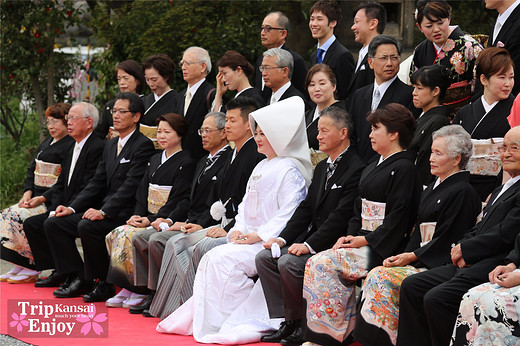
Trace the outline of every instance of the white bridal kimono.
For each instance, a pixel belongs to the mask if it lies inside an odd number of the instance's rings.
[[[265,331],[278,328],[281,319],[270,320],[260,281],[255,283],[252,278],[256,276],[255,256],[263,247],[263,243],[269,239],[277,237],[299,204],[306,196],[306,182],[293,160],[286,158],[276,157],[270,160],[265,159],[256,166],[251,175],[243,201],[239,206],[235,226],[230,232],[237,230],[244,234],[256,232],[262,240],[254,244],[238,244],[230,243],[214,248],[203,257],[197,271],[194,286],[193,296],[157,326],[159,332],[188,335],[193,334],[196,341],[204,343],[215,343],[232,344],[257,342]]]

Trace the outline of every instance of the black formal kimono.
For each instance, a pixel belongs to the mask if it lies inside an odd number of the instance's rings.
[[[435,183],[431,183],[422,193],[413,234],[404,252],[414,252],[419,260],[411,265],[417,268],[434,268],[450,262],[450,255],[451,245],[457,242],[474,226],[481,207],[479,196],[469,183],[469,174],[466,170],[449,176],[439,185],[434,188]],[[385,329],[381,328],[383,318],[388,318],[391,322],[386,324],[387,328],[392,330],[394,339],[397,331],[398,309],[398,303],[393,302],[398,299],[399,285],[408,274],[415,274],[415,270],[409,273],[397,268],[377,269],[370,273],[367,278],[361,303],[360,312],[357,316],[354,333],[356,340],[365,345],[390,346],[394,345]],[[432,239],[421,247],[421,239],[420,224],[435,222],[435,231]],[[370,312],[380,313],[380,311],[374,311],[380,303],[387,306],[389,312],[387,316],[368,317],[368,322],[363,316],[370,316]],[[382,286],[382,290],[390,291],[392,295],[381,297],[377,303],[377,293]],[[394,278],[388,282],[388,277]]]
[[[347,96],[345,101],[347,110],[349,106],[355,92],[359,89],[373,83],[375,78],[373,69],[369,67],[368,60],[368,54],[365,55],[359,67],[355,72],[353,77],[347,90]]]
[[[326,52],[325,56],[323,59],[322,63],[327,64],[334,72],[337,80],[336,89],[336,94],[338,99],[343,100],[347,98],[347,91],[353,77],[356,64],[352,55],[349,50],[340,43],[337,38],[330,46]],[[317,50],[312,53],[310,58],[311,66],[315,65],[317,62]]]
[[[434,180],[435,177],[430,173],[430,162],[431,146],[433,141],[432,137],[433,133],[442,127],[450,124],[448,116],[448,110],[443,106],[438,106],[429,110],[417,119],[417,126],[413,138],[407,150],[417,152],[415,163],[421,178],[423,185],[427,185]]]
[[[240,94],[235,95],[235,99],[237,97],[248,97],[256,101],[258,105],[259,108],[264,107],[266,104],[263,98],[262,93],[259,89],[251,87],[242,91]],[[220,111],[224,113],[226,113],[227,109],[226,104],[228,103],[225,104],[222,105]]]
[[[313,120],[314,115],[317,106],[316,106],[306,112],[305,116],[307,136],[309,147],[315,150],[319,150],[319,144],[317,139],[318,131],[318,123],[319,117]],[[335,106],[340,108],[345,109],[345,104],[343,100],[337,101],[329,107]]]
[[[94,132],[98,137],[105,140],[109,132],[110,127],[113,126],[113,120],[112,116],[111,111],[112,110],[116,100],[115,99],[107,102],[100,113],[98,124],[94,130]]]
[[[157,126],[156,119],[160,116],[169,113],[175,113],[177,106],[177,94],[175,90],[171,89],[165,93],[159,100],[155,101],[155,97],[153,93],[147,95],[142,98],[143,102],[145,106],[145,113],[141,117],[139,122],[146,125],[151,126]]]
[[[482,98],[477,99],[476,101],[461,108],[457,113],[453,120],[453,124],[459,124],[470,134],[472,139],[487,139],[491,138],[504,137],[510,127],[507,117],[514,102],[514,96],[510,95],[506,100],[499,101],[487,115],[482,102]],[[502,172],[497,176],[490,176],[472,175],[470,181],[480,195],[482,201],[485,201],[489,195],[496,187],[501,185],[502,179]]]

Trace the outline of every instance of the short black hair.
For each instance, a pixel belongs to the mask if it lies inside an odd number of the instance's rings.
[[[365,11],[365,15],[369,20],[374,19],[378,19],[377,31],[379,34],[383,33],[386,26],[387,18],[386,10],[383,5],[378,2],[374,1],[369,1],[361,3],[357,8],[356,12],[362,9]]]
[[[368,57],[373,58],[375,56],[377,49],[380,45],[387,44],[392,44],[396,46],[399,56],[401,56],[402,48],[398,41],[392,37],[385,35],[379,35],[375,37],[374,37],[370,43],[368,47]]]
[[[439,64],[433,64],[435,65],[424,66],[420,68],[411,75],[410,80],[411,84],[415,85],[419,83],[423,86],[430,88],[432,90],[436,87],[440,88],[439,100],[442,100],[445,96],[446,92],[449,87],[451,83],[450,78],[450,73],[448,69],[444,66]]]
[[[144,116],[145,108],[144,104],[142,100],[137,94],[130,92],[122,92],[117,95],[115,100],[128,100],[129,102],[129,109],[135,116],[135,113],[140,113],[142,117],[143,114]]]
[[[147,57],[143,62],[142,69],[144,72],[148,69],[154,68],[169,85],[173,82],[174,78],[175,65],[173,61],[167,54],[162,53],[160,54],[152,55]]]
[[[244,121],[249,121],[249,114],[253,112],[259,108],[257,101],[247,96],[238,96],[229,101],[226,105],[227,110],[240,109],[242,117]]]

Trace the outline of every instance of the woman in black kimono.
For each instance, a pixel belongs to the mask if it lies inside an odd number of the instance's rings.
[[[450,26],[452,7],[444,0],[418,0],[416,7],[416,24],[419,30],[425,35],[426,39],[415,48],[411,67],[410,74],[423,66],[439,64],[448,68],[451,73],[451,84],[443,104],[449,106],[451,114],[455,114],[458,108],[468,103],[475,84],[473,77],[473,69],[476,57],[483,48],[472,36],[466,34],[457,26]]]
[[[36,151],[36,155],[28,168],[24,185],[24,193],[19,203],[3,210],[0,219],[0,231],[2,247],[0,251],[1,258],[10,262],[15,263],[15,267],[5,274],[0,276],[0,281],[8,281],[12,283],[27,283],[36,281],[40,272],[33,269],[34,259],[23,229],[24,219],[47,212],[47,206],[35,197],[43,195],[55,184],[61,171],[61,164],[74,142],[73,138],[68,135],[66,117],[71,106],[65,103],[58,103],[47,108],[45,113],[47,128],[51,136],[42,142]],[[50,202],[51,196],[45,196]]]
[[[428,186],[421,196],[415,230],[404,252],[384,260],[382,265],[371,270],[364,283],[360,307],[354,332],[355,339],[365,345],[389,346],[396,344],[399,309],[399,292],[402,281],[408,276],[449,262],[451,245],[457,242],[475,223],[481,208],[479,196],[469,182],[469,172],[464,170],[471,155],[473,146],[469,134],[459,125],[444,127],[434,133],[431,158],[431,173],[438,178]]]
[[[475,140],[487,140],[491,143],[497,142],[497,138],[502,138],[510,128],[507,118],[514,101],[514,97],[511,93],[514,83],[514,64],[507,50],[503,48],[491,47],[482,51],[477,60],[477,73],[484,88],[484,94],[474,102],[461,108],[453,120],[453,124],[460,124],[471,136]],[[472,173],[470,181],[480,195],[482,201],[485,201],[494,188],[502,184],[502,173],[500,160],[496,148],[497,144],[493,144],[487,149],[479,150],[471,159],[467,169]]]
[[[434,178],[430,171],[430,158],[433,132],[450,123],[449,121],[447,108],[440,105],[440,101],[444,98],[446,91],[450,84],[448,71],[442,65],[431,65],[422,67],[411,75],[411,82],[414,88],[413,93],[413,101],[415,108],[422,109],[422,113],[417,120],[417,127],[413,138],[408,150],[416,152],[417,156],[415,163],[420,175],[423,185],[428,185]]]
[[[359,185],[359,196],[354,206],[354,215],[349,223],[346,236],[339,238],[333,248],[316,254],[307,261],[304,279],[303,297],[306,302],[305,323],[303,327],[303,339],[323,345],[340,345],[354,328],[356,296],[355,298],[356,280],[365,277],[370,269],[381,264],[383,260],[402,251],[414,225],[422,186],[414,164],[415,155],[407,150],[416,125],[412,113],[403,105],[392,103],[374,111],[367,118],[373,128],[370,137],[373,149],[381,155],[378,161],[372,163],[363,171]]]
[[[182,150],[181,143],[182,138],[187,132],[188,126],[183,116],[170,113],[159,116],[157,137],[159,145],[165,149],[151,158],[147,169],[136,194],[136,204],[133,216],[128,220],[126,225],[119,226],[106,236],[106,240],[108,251],[111,257],[107,281],[124,288],[116,296],[107,300],[106,305],[110,307],[129,307],[140,303],[145,298],[148,291],[146,287],[137,287],[133,285],[134,270],[133,272],[132,238],[135,233],[148,227],[159,217],[166,218],[169,212],[180,201],[188,196],[191,182],[193,177],[194,165],[189,153]]]

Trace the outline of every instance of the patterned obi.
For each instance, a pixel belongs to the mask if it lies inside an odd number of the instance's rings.
[[[481,140],[471,139],[474,147],[473,154],[469,160],[467,167],[467,169],[472,175],[496,176],[500,173],[502,166],[499,153],[497,147],[503,143],[503,138],[492,138]]]
[[[156,214],[163,205],[167,202],[172,186],[164,186],[153,184],[149,184],[147,203],[148,201],[148,211],[153,214]]]
[[[157,140],[157,131],[158,127],[156,126],[150,126],[142,124],[140,124],[139,127],[139,131],[153,142],[154,145],[156,150],[160,150],[161,148]]]
[[[370,201],[362,198],[362,208],[361,212],[362,224],[362,229],[368,231],[373,231],[383,224],[384,219],[385,215],[386,203]]]
[[[452,83],[448,89],[444,98],[442,105],[448,107],[449,113],[453,117],[459,109],[464,105],[469,104],[471,93],[471,86],[468,81],[462,81],[460,82]]]
[[[61,164],[52,163],[46,162],[36,159],[35,158],[36,166],[34,173],[34,183],[36,186],[48,188],[52,187],[56,183],[59,176],[61,172]]]
[[[434,235],[436,226],[436,222],[426,222],[420,224],[421,241],[420,245],[421,247],[425,245],[431,241]]]

